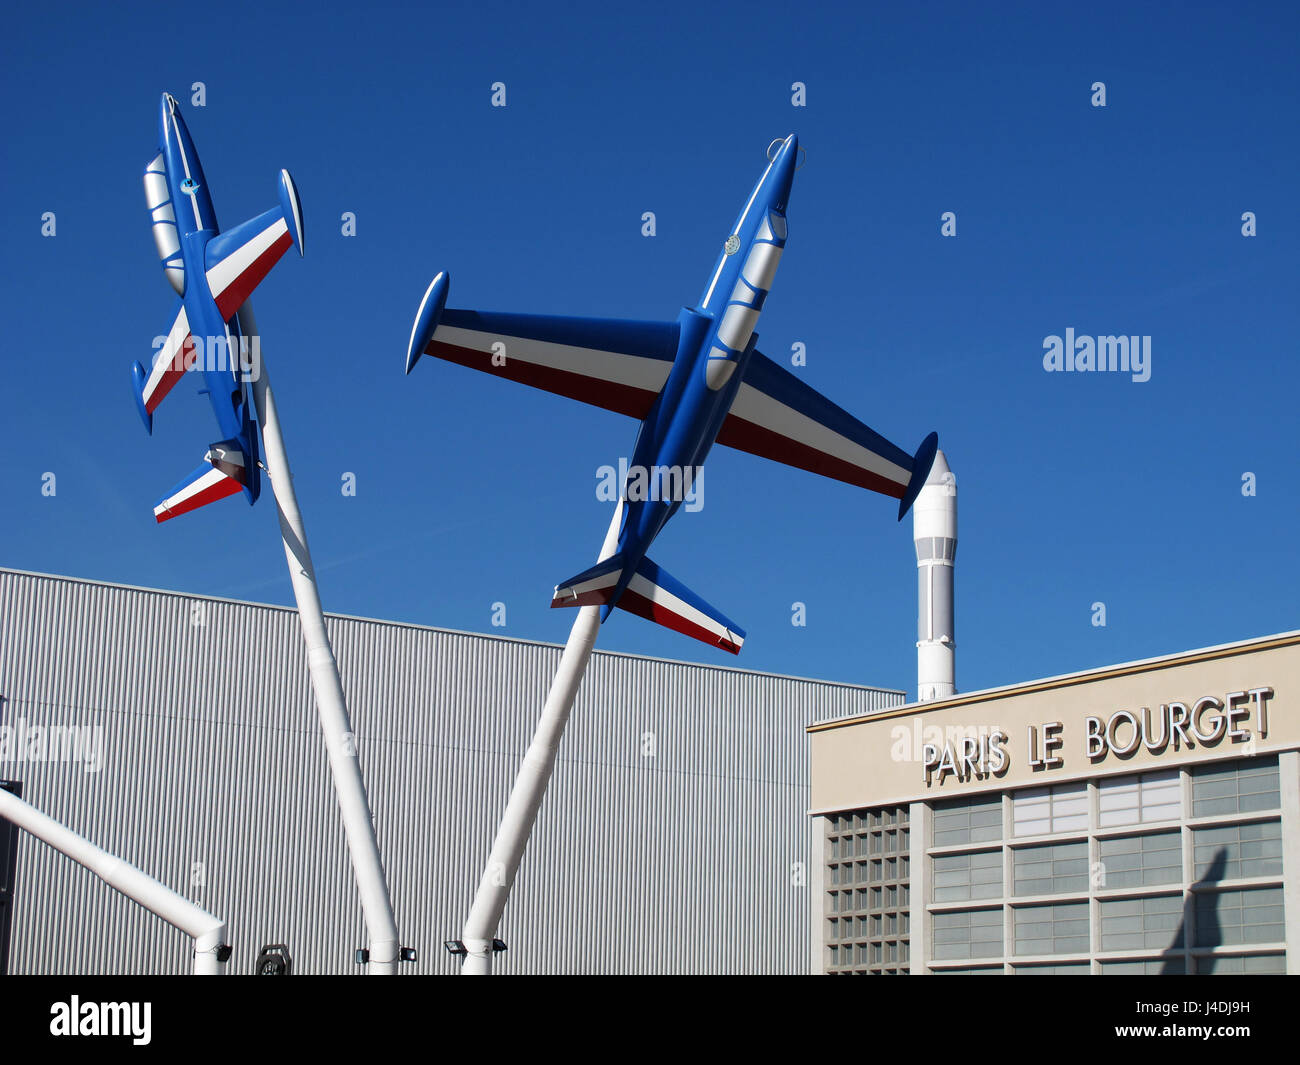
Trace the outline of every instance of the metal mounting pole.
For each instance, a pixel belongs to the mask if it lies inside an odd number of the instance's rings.
[[[144,907],[194,939],[193,971],[195,975],[220,975],[227,952],[224,942],[226,927],[223,921],[136,867],[104,850],[6,790],[0,787],[0,816],[16,825],[83,866],[113,888]]]
[[[390,975],[396,971],[399,943],[391,902],[337,666],[329,641],[303,521],[296,497],[278,414],[265,363],[260,357],[260,335],[250,306],[246,302],[237,314],[244,337],[258,337],[252,390],[262,437],[265,467],[275,496],[286,557],[308,653],[308,665],[368,935],[369,973]]]
[[[559,744],[600,628],[600,606],[580,606],[534,735],[518,773],[488,861],[462,935],[465,952],[461,972],[466,975],[489,975],[492,967],[493,941],[555,764]],[[624,503],[620,501],[614,512],[598,561],[611,557],[617,545]]]

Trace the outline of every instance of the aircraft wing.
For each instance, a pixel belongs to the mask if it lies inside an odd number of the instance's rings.
[[[423,308],[408,353],[408,372],[419,352],[639,419],[645,418],[667,379],[677,350],[679,323],[479,312],[450,309],[442,310],[430,338],[420,348]]]
[[[186,370],[193,365],[197,352],[191,338],[191,331],[184,302],[178,296],[171,326],[161,349],[153,360],[151,368],[146,371],[142,363],[137,363],[134,372],[137,389],[137,403],[147,429],[152,433],[152,415]]]
[[[915,458],[897,447],[756,349],[752,354],[732,408],[716,439],[721,444],[903,500],[900,517],[916,494],[908,488],[920,488],[933,460],[933,444],[928,437]]]

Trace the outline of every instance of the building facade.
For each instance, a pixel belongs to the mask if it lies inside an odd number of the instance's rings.
[[[312,696],[297,614],[291,609],[0,569],[0,779],[36,807],[227,921],[231,973],[251,973],[261,946],[284,943],[299,973],[357,973],[352,952],[365,944],[364,928]],[[903,702],[899,692],[597,651],[579,692],[555,771],[499,933],[510,948],[494,964],[497,972],[618,973],[807,973],[812,888],[806,726],[818,718],[864,714]],[[516,773],[560,657],[560,646],[331,615],[327,625],[340,668],[402,942],[420,952],[408,971],[455,972],[442,941],[458,938]],[[13,973],[185,973],[191,968],[190,940],[52,849],[0,820],[0,958]]]
[[[924,974],[1300,973],[1300,631],[835,720],[811,725],[812,814],[823,856],[817,867],[813,970],[827,973]]]

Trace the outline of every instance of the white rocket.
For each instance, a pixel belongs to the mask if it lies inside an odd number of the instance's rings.
[[[914,506],[914,542],[916,551],[919,583],[918,619],[918,703],[940,699],[955,695],[954,561],[957,542],[957,496],[956,481],[941,449]]]

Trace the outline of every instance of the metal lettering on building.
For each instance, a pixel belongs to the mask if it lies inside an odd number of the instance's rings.
[[[1127,759],[1142,749],[1155,756],[1224,744],[1248,744],[1268,736],[1269,700],[1275,696],[1273,687],[1264,686],[1226,693],[1223,697],[1206,695],[1190,703],[1172,701],[1153,708],[1117,709],[1105,717],[1090,715],[1083,719],[1082,736],[1068,731],[1065,722],[1053,721],[1027,726],[1022,757],[1033,772],[1048,771],[1065,767],[1067,759],[1063,752],[1074,750],[1084,756],[1088,765],[1098,765],[1109,759]],[[1009,733],[998,727],[990,731],[981,728],[978,735],[949,735],[941,741],[923,743],[921,761],[926,787],[942,785],[949,776],[962,784],[1002,776],[1013,764]]]

